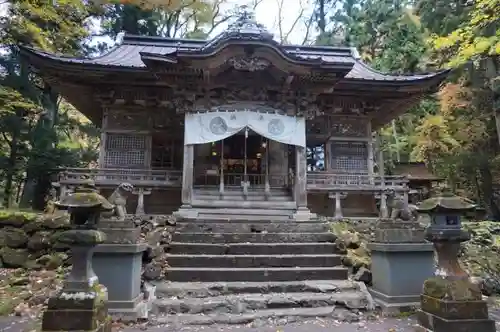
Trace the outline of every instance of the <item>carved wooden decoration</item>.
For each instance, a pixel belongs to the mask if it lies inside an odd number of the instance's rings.
[[[227,61],[229,65],[231,65],[234,69],[242,71],[250,71],[250,72],[263,70],[269,67],[272,64],[267,60],[262,58],[254,57],[249,57],[243,56],[241,57],[235,57],[231,58]]]

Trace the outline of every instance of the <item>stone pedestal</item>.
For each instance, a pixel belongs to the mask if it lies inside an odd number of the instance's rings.
[[[101,243],[105,237],[103,233],[96,230],[71,230],[62,233],[58,240],[63,243],[71,246],[72,269],[64,284],[62,291],[56,296],[49,299],[47,310],[43,313],[42,324],[42,331],[82,331],[111,332],[111,318],[108,314],[107,305],[108,296],[106,287],[100,284],[92,268],[91,260],[93,249],[97,243]]]
[[[432,244],[424,241],[424,231],[418,223],[391,219],[381,219],[377,225],[374,242],[369,243],[368,247],[371,251],[372,262],[371,266],[372,276],[372,286],[369,290],[377,303],[386,311],[407,311],[412,308],[420,306],[420,295],[423,282],[434,274],[434,253]]]
[[[142,257],[143,253],[146,249],[146,245],[138,243],[140,236],[140,229],[135,226],[132,218],[121,221],[110,219],[101,219],[99,223],[99,228],[106,234],[107,238],[104,244],[99,245],[95,250],[93,258],[93,266],[95,271],[103,285],[107,287],[109,296],[108,303],[109,314],[116,320],[129,321],[134,321],[140,318],[147,318],[147,303],[144,302],[144,297],[140,289],[141,281]]]
[[[417,312],[419,325],[415,329],[419,332],[491,332],[496,331],[495,322],[488,318],[488,312],[487,303],[482,300],[482,295],[478,285],[474,284],[467,278],[463,279],[453,280],[436,276],[425,281],[421,299],[421,309]]]

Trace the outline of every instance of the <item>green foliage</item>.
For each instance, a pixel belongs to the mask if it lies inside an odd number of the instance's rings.
[[[500,0],[482,0],[471,2],[448,0],[420,0],[409,2],[394,0],[345,0],[336,2],[317,0],[315,4],[317,25],[320,31],[316,43],[324,45],[350,44],[359,50],[363,59],[375,68],[385,72],[406,73],[437,69],[442,66],[450,66],[459,68],[448,83],[444,85],[437,96],[424,99],[408,112],[380,131],[386,163],[389,167],[399,161],[424,161],[437,175],[444,176],[452,186],[484,204],[488,212],[496,219],[500,219],[500,213],[494,192],[500,178],[499,135],[495,123],[500,107],[500,64],[498,55],[500,30]],[[327,12],[321,17],[321,8]]]
[[[66,142],[74,140],[75,136],[81,136],[73,120],[68,118],[61,110],[61,105],[65,104],[57,94],[22,62],[18,55],[17,44],[25,44],[52,52],[76,55],[84,54],[86,50],[82,43],[89,37],[88,21],[92,13],[91,8],[82,1],[74,0],[59,1],[55,6],[53,3],[30,0],[11,1],[6,15],[0,18],[0,24],[7,28],[0,31],[0,46],[7,51],[0,55],[0,128],[1,138],[0,153],[2,166],[3,196],[4,205],[9,207],[20,197],[22,206],[42,209],[47,191],[50,187],[50,176],[53,169],[60,166],[78,166],[82,161],[82,146],[75,145],[68,147]],[[60,134],[65,130],[72,133],[68,137]]]
[[[472,8],[464,21],[459,24],[458,28],[452,31],[448,35],[441,37],[435,36],[433,43],[433,47],[444,55],[445,59],[449,59],[449,64],[453,66],[463,65],[467,61],[487,56],[496,56],[500,55],[500,0],[478,0],[473,2]]]
[[[113,4],[104,7],[102,18],[102,26],[104,33],[114,38],[118,33],[123,32],[138,35],[172,37],[181,37],[201,39],[205,39],[213,29],[230,18],[231,14],[222,14],[221,7],[227,0],[217,0],[187,1],[181,0],[179,1],[159,1],[155,6],[152,2],[149,5],[139,1],[131,1],[127,4]]]
[[[0,55],[0,184],[3,190],[3,204],[8,207],[14,205],[43,209],[54,170],[60,167],[85,167],[88,163],[96,160],[99,142],[98,131],[91,123],[63,99],[19,58],[17,46],[23,44],[50,52],[83,57],[96,50],[88,45],[94,31],[91,26],[97,18],[101,24],[102,32],[112,38],[122,31],[134,34],[156,36],[204,38],[218,25],[226,21],[232,14],[222,14],[221,7],[226,0],[183,1],[160,1],[151,6],[143,6],[142,2],[131,2],[125,5],[114,2],[103,6],[91,1],[71,0],[58,0],[55,4],[50,1],[26,0],[14,0],[9,2],[7,13],[0,17],[0,47],[3,51]]]
[[[68,0],[58,1],[55,5],[49,1],[23,0],[14,0],[9,2],[10,4],[8,14],[0,19],[0,26],[6,27],[0,34],[1,39],[3,44],[12,45],[20,43],[34,46],[51,52],[73,53],[81,48],[81,40],[89,35],[87,23],[90,15],[89,7],[84,2],[79,0]]]

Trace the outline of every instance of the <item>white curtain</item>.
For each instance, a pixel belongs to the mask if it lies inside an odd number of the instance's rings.
[[[218,141],[229,137],[237,133],[246,127],[267,138],[281,143],[305,147],[306,142],[305,135],[305,118],[271,113],[263,113],[251,111],[218,111],[216,112],[192,113],[185,113],[185,133],[184,144],[203,144]]]

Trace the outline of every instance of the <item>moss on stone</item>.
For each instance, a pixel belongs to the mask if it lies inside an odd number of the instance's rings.
[[[449,279],[438,277],[434,277],[426,280],[423,287],[423,294],[440,299],[456,301],[478,301],[482,299],[481,291],[478,285],[473,283],[468,279],[449,280]]]
[[[447,195],[443,194],[443,195],[427,199],[418,204],[417,211],[424,212],[430,212],[434,210],[439,209],[451,211],[467,211],[475,209],[476,205],[471,201],[469,199],[451,194]]]
[[[33,212],[29,212],[13,210],[8,210],[2,209],[0,212],[0,226],[11,226],[18,227],[22,226],[26,223],[36,220],[37,214]]]
[[[103,305],[107,302],[108,298],[108,295],[107,288],[103,285],[98,282],[95,282],[91,287],[92,291],[96,293],[95,301],[95,305],[98,306]]]
[[[0,249],[0,257],[6,267],[10,267],[15,268],[25,267],[29,257],[28,251],[25,249],[14,249],[6,247]]]
[[[105,233],[97,230],[68,230],[70,231],[65,231],[59,234],[56,239],[57,242],[67,245],[79,245],[77,244],[86,245],[96,245],[104,242],[106,238]]]
[[[75,193],[67,196],[59,202],[55,202],[55,205],[59,208],[85,207],[89,208],[101,206],[103,210],[111,211],[114,207],[108,200],[96,192],[83,192],[81,193]]]

